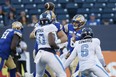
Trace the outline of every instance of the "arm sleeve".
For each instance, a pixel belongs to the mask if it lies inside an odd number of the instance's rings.
[[[75,58],[77,55],[77,48],[75,47],[71,54],[64,64],[64,65],[65,70],[71,63]]]
[[[22,38],[22,34],[21,31],[14,31],[14,34],[18,35],[21,39]]]
[[[98,43],[96,45],[96,53],[97,57],[104,68],[105,65],[106,66],[103,55],[101,49],[100,44],[100,40],[98,40]]]

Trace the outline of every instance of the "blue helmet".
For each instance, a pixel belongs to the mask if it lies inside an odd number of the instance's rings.
[[[93,32],[91,28],[83,28],[82,31],[81,35],[81,39],[83,39],[92,38],[93,36]]]

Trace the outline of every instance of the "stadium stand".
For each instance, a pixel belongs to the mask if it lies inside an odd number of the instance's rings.
[[[27,14],[27,15],[31,15],[35,14],[37,15],[41,14],[44,10],[44,3],[49,2],[50,2],[50,1],[55,3],[56,7],[55,8],[55,12],[57,15],[58,17],[59,15],[58,20],[60,20],[60,22],[63,17],[67,19],[68,18],[70,19],[68,20],[72,19],[72,18],[74,15],[80,13],[78,14],[83,14],[87,19],[89,18],[89,14],[92,13],[96,14],[96,18],[100,19],[98,20],[107,19],[112,19],[113,22],[116,23],[115,14],[116,16],[116,0],[10,0],[12,5],[16,8],[16,14],[17,12],[18,16],[23,9]],[[0,0],[0,4],[3,8],[5,4],[5,0]],[[0,18],[0,21],[3,21],[4,20],[3,17],[1,14],[0,16],[2,16],[2,18]],[[68,17],[66,17],[67,13],[70,16]]]

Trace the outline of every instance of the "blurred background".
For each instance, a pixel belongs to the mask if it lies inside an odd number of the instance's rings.
[[[37,23],[39,19],[38,18],[41,13],[45,11],[44,6],[45,3],[48,2],[53,2],[55,5],[55,13],[57,17],[57,19],[62,25],[66,25],[66,24],[71,22],[72,17],[77,14],[81,14],[84,15],[87,20],[85,27],[90,27],[93,29],[94,33],[94,37],[96,37],[100,39],[101,41],[101,45],[106,62],[108,66],[107,66],[110,76],[115,77],[116,77],[116,33],[116,0],[0,0],[0,37],[2,34],[6,29],[11,27],[11,23],[17,20],[21,22],[22,22],[23,26],[24,26],[23,35],[24,39],[27,44],[28,48],[27,49],[28,53],[27,51],[28,58],[27,62],[28,69],[27,67],[28,72],[33,72],[34,70],[34,64],[32,56],[32,51],[34,47],[35,40],[29,39],[29,35],[30,33],[34,28],[35,23]],[[0,74],[4,74],[2,73],[0,73]]]

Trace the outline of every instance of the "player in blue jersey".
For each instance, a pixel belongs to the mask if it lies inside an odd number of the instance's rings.
[[[84,16],[80,14],[78,14],[74,16],[72,20],[72,23],[65,25],[64,28],[68,37],[68,43],[67,47],[69,51],[69,53],[68,53],[66,58],[70,55],[74,48],[74,45],[75,41],[82,39],[81,38],[81,31],[82,33],[81,28],[85,25],[86,21],[86,20]],[[78,60],[76,59],[75,59],[70,66],[71,71],[72,75],[75,71],[75,68],[77,72],[78,69],[79,64],[78,66],[77,64]],[[77,68],[76,69],[76,67],[77,67]]]
[[[3,34],[0,39],[0,71],[1,71],[4,65],[5,64],[10,70],[10,77],[16,77],[16,74],[15,76],[16,72],[16,66],[11,56],[9,55],[14,55],[16,52],[16,47],[20,40],[22,36],[21,30],[22,28],[22,24],[19,22],[17,21],[12,23],[12,28],[6,30]]]

